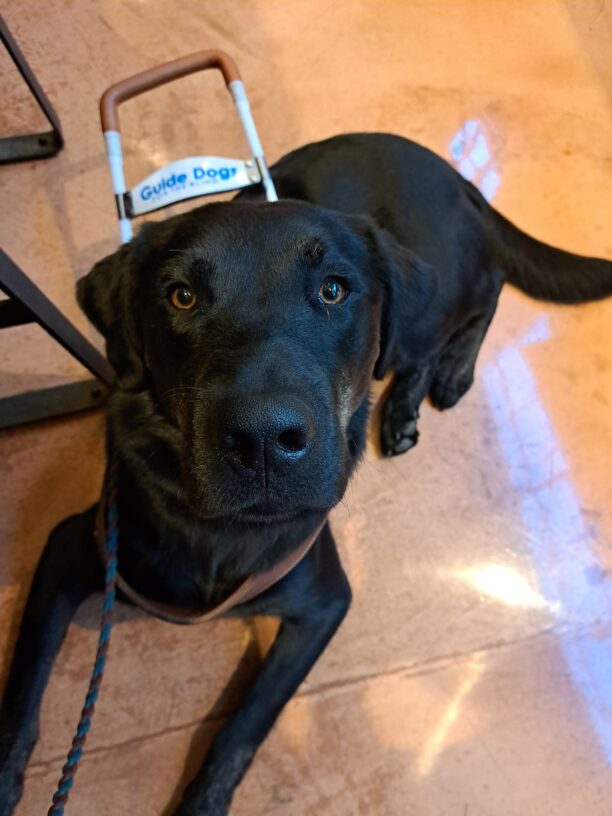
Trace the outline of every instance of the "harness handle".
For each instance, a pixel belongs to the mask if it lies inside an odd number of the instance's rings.
[[[188,198],[234,190],[257,183],[262,183],[267,201],[277,201],[278,197],[266,163],[263,149],[255,125],[246,93],[238,68],[230,56],[220,50],[204,50],[154,67],[115,83],[104,92],[100,101],[100,115],[117,209],[121,241],[125,243],[131,239],[133,234],[131,219]],[[138,190],[147,200],[138,200],[136,204],[126,186],[118,109],[123,102],[162,85],[191,74],[210,69],[217,69],[221,71],[239,116],[253,159],[247,164],[231,160],[231,168],[224,167],[222,171],[232,176],[213,187],[187,186],[187,175],[183,175],[184,161],[175,162],[150,176],[139,187],[151,182],[146,191]],[[176,177],[173,183],[173,195],[165,195],[158,201],[150,201],[150,188],[161,180],[157,177],[164,170],[184,176],[181,188],[176,189]],[[228,163],[217,157],[205,157],[207,161]],[[188,171],[193,172],[192,160],[188,159]]]
[[[203,50],[152,68],[129,77],[110,86],[103,94],[100,101],[100,113],[103,132],[120,130],[119,126],[118,107],[125,101],[167,83],[199,71],[218,68],[222,73],[229,90],[231,82],[242,81],[237,66],[230,56],[219,50]]]

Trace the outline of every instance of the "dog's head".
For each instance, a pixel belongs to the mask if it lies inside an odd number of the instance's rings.
[[[145,225],[133,241],[97,264],[77,286],[81,306],[106,339],[109,358],[117,373],[120,390],[152,392],[159,409],[180,432],[183,485],[195,512],[204,517],[237,517],[247,520],[286,518],[308,509],[328,510],[342,497],[351,470],[364,446],[369,384],[373,374],[382,377],[392,355],[398,299],[404,303],[413,278],[418,290],[419,267],[412,255],[381,233],[370,219],[343,216],[303,203],[287,201],[273,204],[232,202],[208,205],[161,223]]]

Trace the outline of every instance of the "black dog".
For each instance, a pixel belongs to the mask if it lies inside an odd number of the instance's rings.
[[[490,206],[477,189],[435,154],[420,145],[397,136],[373,133],[343,135],[305,146],[285,156],[271,170],[279,197],[304,200],[342,213],[371,216],[382,230],[374,230],[385,268],[383,276],[385,314],[383,319],[382,350],[373,375],[381,379],[389,368],[396,374],[389,397],[383,408],[381,443],[385,455],[401,454],[417,442],[418,406],[428,394],[435,408],[451,408],[471,387],[478,352],[494,313],[504,279],[535,298],[569,304],[601,299],[612,293],[612,262],[571,254],[537,241],[517,228]],[[256,198],[252,188],[241,193],[238,198]]]
[[[180,816],[226,815],[233,792],[267,733],[333,635],[349,607],[350,591],[325,517],[339,500],[364,447],[370,379],[392,369],[397,374],[384,410],[382,442],[386,454],[400,453],[415,442],[419,402],[428,394],[439,408],[452,406],[470,386],[478,349],[494,312],[503,276],[536,297],[575,303],[612,293],[612,263],[567,254],[531,239],[493,211],[474,188],[431,152],[400,138],[383,135],[341,136],[290,154],[272,169],[280,196],[307,200],[268,204],[245,200],[209,205],[159,224],[146,225],[132,242],[98,264],[78,285],[79,303],[104,336],[119,382],[108,408],[108,457],[118,465],[119,567],[123,578],[144,597],[169,605],[203,610],[221,603],[247,576],[270,569],[323,524],[312,549],[286,577],[255,599],[232,609],[233,615],[274,614],[283,620],[276,640],[244,702],[215,739],[202,768],[187,789],[177,812]],[[20,795],[24,768],[36,739],[41,698],[56,654],[78,604],[102,586],[102,569],[94,533],[96,507],[64,521],[51,535],[34,578],[0,715],[0,816],[9,816]]]

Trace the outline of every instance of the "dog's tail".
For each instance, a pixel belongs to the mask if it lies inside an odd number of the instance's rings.
[[[484,199],[477,204],[483,215],[493,261],[505,274],[506,280],[534,298],[560,303],[575,304],[604,298],[612,294],[612,261],[573,254],[538,241],[519,229],[489,205],[483,206]],[[469,197],[475,203],[473,193]]]

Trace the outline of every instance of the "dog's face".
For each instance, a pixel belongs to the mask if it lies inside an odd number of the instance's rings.
[[[381,351],[381,331],[386,290],[380,246],[371,234],[372,224],[295,202],[260,204],[233,202],[208,205],[160,224],[147,225],[133,242],[96,266],[79,284],[79,301],[88,315],[106,337],[109,356],[124,390],[151,390],[160,409],[181,434],[182,481],[194,511],[204,517],[223,517],[257,521],[289,517],[309,509],[328,510],[342,498],[350,472],[364,445],[369,383]]]

